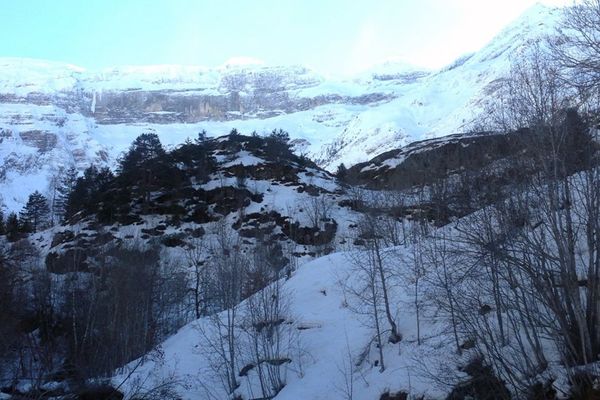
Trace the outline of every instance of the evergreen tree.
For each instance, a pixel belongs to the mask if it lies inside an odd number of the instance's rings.
[[[27,203],[20,214],[22,230],[36,232],[47,225],[49,219],[50,209],[47,199],[40,192],[36,191],[30,195]],[[22,228],[27,226],[27,229]]]
[[[94,189],[93,185],[95,184],[97,177],[99,173],[97,168],[93,164],[91,166],[85,169],[82,177],[76,179],[74,187],[68,194],[65,209],[65,219],[71,218],[73,216],[78,212],[84,210],[88,210],[93,203],[92,201]]]
[[[248,138],[247,137],[247,142],[246,147],[248,150],[252,151],[263,148],[265,142],[265,138],[261,136],[255,131],[254,130]]]
[[[92,192],[105,192],[109,187],[111,183],[115,177],[112,171],[108,167],[104,167],[99,170],[97,174],[94,182],[92,182]]]
[[[93,213],[97,211],[99,201],[103,198],[104,192],[106,192],[115,178],[111,170],[107,166],[99,170],[96,166],[92,165],[84,171],[83,176],[76,179],[72,189],[67,196],[65,207],[65,218],[69,218],[81,211],[85,211],[89,213]]]
[[[165,156],[166,153],[157,135],[153,133],[144,133],[136,138],[125,155],[120,162],[120,170],[121,174],[125,174],[139,172],[142,167],[148,166],[150,162]]]
[[[118,180],[121,187],[127,187],[135,197],[141,198],[144,211],[146,212],[150,203],[150,193],[163,190],[170,190],[179,186],[184,176],[174,161],[174,157],[166,152],[163,148],[157,135],[152,133],[146,133],[139,136],[133,143],[128,152],[122,159],[120,165],[120,172]],[[202,147],[205,145],[198,145]]]
[[[1,235],[5,234],[5,230],[4,215],[3,211],[0,208],[0,235]]]
[[[12,242],[18,240],[21,236],[20,227],[18,217],[16,213],[12,212],[8,216],[6,220],[5,227],[6,236],[8,240]]]
[[[266,145],[265,152],[267,157],[271,159],[279,160],[282,158],[288,158],[292,155],[289,134],[285,131],[281,129],[277,130],[273,130],[271,134],[266,137]]]
[[[206,130],[202,130],[202,131],[198,133],[198,138],[197,136],[196,142],[197,144],[201,144],[205,142],[207,139],[207,134]]]
[[[338,167],[336,173],[337,178],[342,181],[347,177],[347,169],[343,163],[342,163],[338,165]]]
[[[187,141],[172,152],[170,154],[170,163],[174,166],[179,163],[183,163],[188,171],[200,182],[204,182],[214,170],[216,166],[216,160],[211,153],[209,143],[206,141],[196,140],[195,142]]]
[[[66,210],[70,193],[73,191],[77,182],[78,172],[75,167],[71,167],[65,171],[59,179],[54,189],[54,194],[51,209],[53,216],[57,218],[57,221],[63,221],[66,214]]]
[[[173,184],[178,177],[167,159],[167,155],[157,135],[153,133],[144,133],[135,139],[126,155],[122,159],[120,165],[120,179],[122,183],[133,187],[133,191],[143,196],[144,204],[148,203],[150,192],[157,186]]]

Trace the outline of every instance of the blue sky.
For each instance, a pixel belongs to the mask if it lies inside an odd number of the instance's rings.
[[[191,64],[218,66],[235,57],[252,57],[270,64],[304,64],[326,74],[352,74],[390,58],[399,58],[411,63],[432,68],[441,67],[462,54],[478,49],[505,25],[534,4],[534,0],[312,0],[0,0],[0,56],[41,58],[72,63],[88,68],[102,68],[116,65],[165,64]],[[563,4],[568,0],[547,0],[542,3]]]

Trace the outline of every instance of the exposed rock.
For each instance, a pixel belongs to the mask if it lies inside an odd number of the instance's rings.
[[[52,248],[57,246],[61,244],[67,243],[75,238],[75,234],[72,231],[68,230],[64,230],[66,231],[59,232],[55,234],[52,240],[51,246]]]
[[[48,271],[52,273],[62,274],[72,272],[87,272],[89,268],[87,261],[88,256],[85,250],[81,248],[70,248],[63,252],[50,252],[46,257],[45,263]]]
[[[272,233],[276,226],[280,228],[283,235],[288,238],[299,244],[306,245],[322,246],[331,243],[335,237],[337,230],[337,222],[331,219],[324,222],[323,228],[302,226],[296,221],[292,222],[289,217],[284,216],[275,211],[265,213],[252,213],[247,215],[241,220],[236,222],[233,227],[239,230],[238,233],[244,237],[261,238]]]
[[[72,65],[33,60],[1,59],[0,128],[13,133],[1,133],[0,142],[18,140],[21,133],[25,144],[17,143],[16,150],[0,159],[0,191],[15,191],[16,181],[29,180],[41,191],[47,190],[46,183],[38,177],[43,173],[47,179],[53,171],[48,167],[75,163],[80,170],[93,163],[113,166],[120,152],[126,149],[118,142],[108,144],[106,138],[126,132],[130,135],[153,130],[165,138],[173,139],[168,124],[183,124],[176,131],[192,136],[204,128],[203,122],[210,120],[214,129],[208,135],[219,135],[235,126],[248,132],[256,129],[260,134],[281,127],[297,127],[290,131],[297,153],[308,155],[323,167],[333,171],[340,162],[351,165],[419,139],[463,131],[479,116],[487,99],[494,99],[494,88],[509,72],[510,54],[527,54],[526,49],[547,34],[547,26],[560,20],[560,13],[547,9],[518,21],[471,57],[463,57],[440,71],[417,71],[388,65],[346,80],[329,80],[304,67],[237,66],[209,69],[198,67],[131,67],[89,72]],[[4,205],[11,210],[20,209],[27,198],[3,198]],[[44,158],[29,157],[33,145]],[[15,173],[21,177],[11,182],[5,178]]]
[[[51,150],[56,146],[57,142],[57,137],[54,133],[37,130],[33,130],[31,131],[26,131],[19,134],[24,143],[29,146],[37,148],[39,152],[43,153],[47,152]]]
[[[168,247],[183,247],[185,244],[184,237],[186,236],[183,234],[173,234],[169,235],[166,235],[161,239],[161,243]]]
[[[124,394],[114,388],[110,386],[104,385],[89,387],[81,390],[77,395],[77,400],[121,400],[124,398]]]
[[[471,377],[468,380],[455,386],[452,391],[445,400],[460,400],[477,399],[500,400],[507,400],[512,397],[504,382],[497,377],[491,367],[484,364],[483,360],[476,358],[461,369]]]
[[[409,395],[405,392],[398,392],[394,393],[386,392],[380,396],[380,400],[407,400]]]
[[[403,148],[384,153],[367,162],[358,164],[348,169],[347,182],[363,184],[369,187],[380,189],[403,189],[430,184],[459,171],[478,171],[497,160],[517,155],[523,150],[524,146],[526,131],[521,131],[511,135],[491,134],[469,135],[453,135],[438,139],[427,140],[413,143]]]

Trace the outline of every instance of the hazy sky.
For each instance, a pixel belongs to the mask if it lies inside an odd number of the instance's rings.
[[[235,57],[250,57],[262,60],[268,64],[303,64],[323,73],[347,74],[357,72],[389,58],[400,58],[410,63],[432,68],[441,67],[464,53],[478,49],[494,36],[501,28],[534,4],[534,0],[239,0],[0,0],[0,56],[40,58],[68,62],[89,68],[96,68],[127,64],[192,64],[218,66]],[[540,3],[552,5],[568,4],[571,0],[545,0]]]

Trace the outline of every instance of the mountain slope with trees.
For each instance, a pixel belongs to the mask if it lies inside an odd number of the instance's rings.
[[[588,0],[568,10],[564,28],[573,32],[530,47],[511,67],[486,112],[481,133],[415,143],[353,167],[340,166],[336,177],[294,151],[287,131],[245,135],[234,129],[227,136],[213,137],[206,133],[167,149],[154,131],[138,135],[113,169],[90,164],[81,176],[69,173],[54,183],[53,197],[33,191],[22,212],[0,217],[0,396],[6,398],[199,399],[412,399],[593,399],[599,395],[600,365],[600,167],[598,89],[600,1]]]

